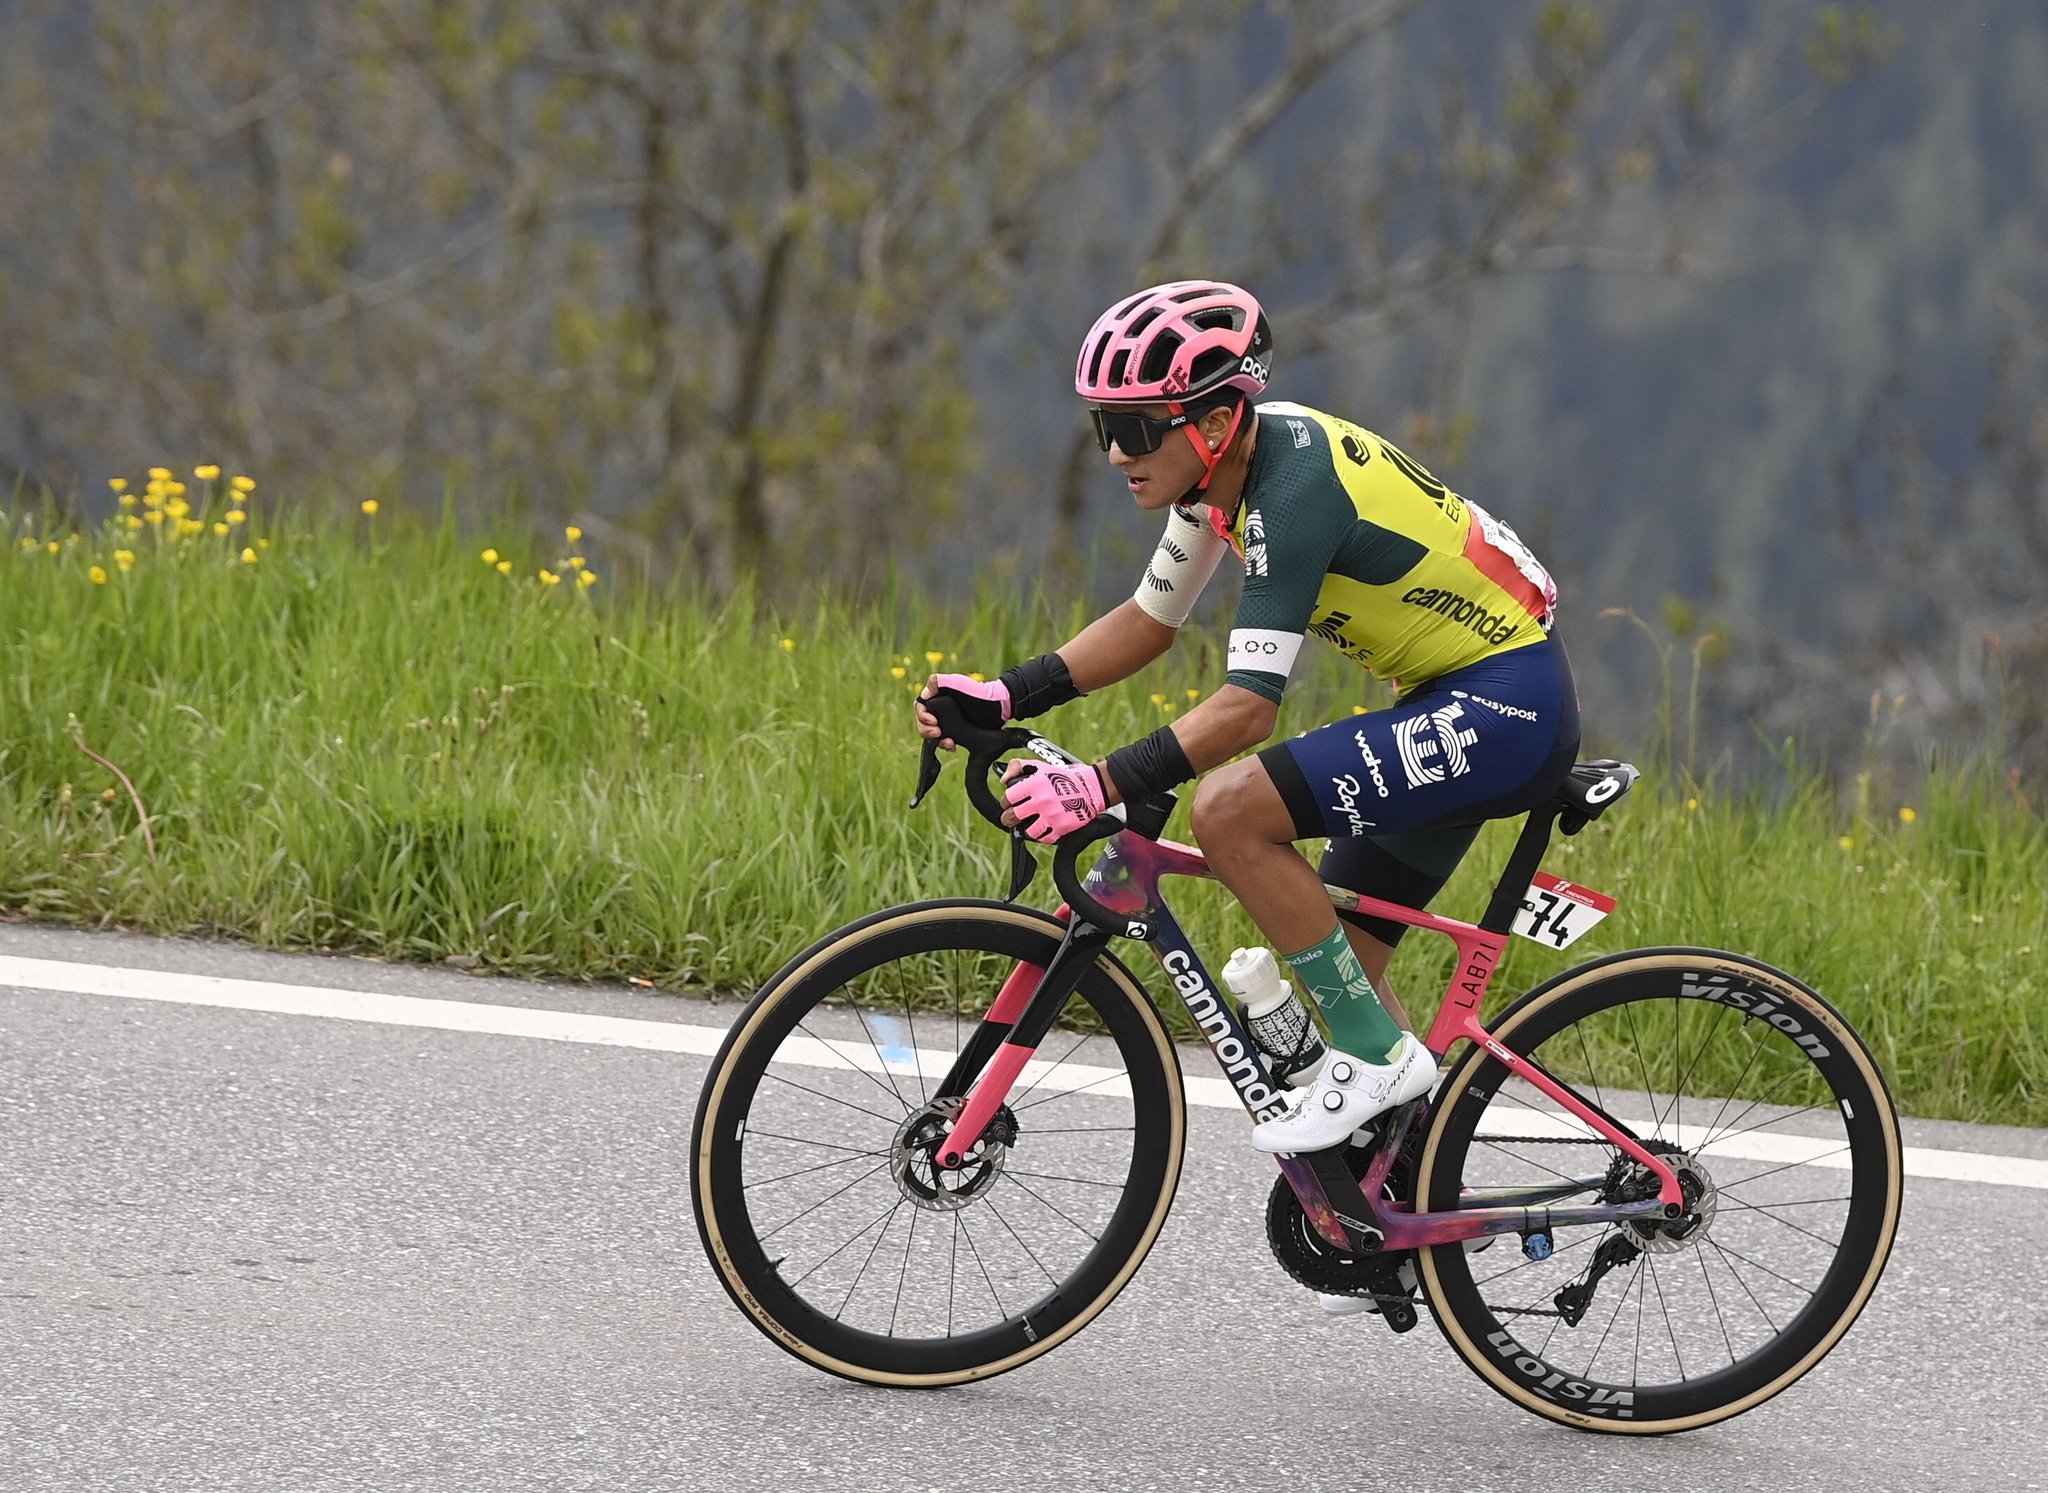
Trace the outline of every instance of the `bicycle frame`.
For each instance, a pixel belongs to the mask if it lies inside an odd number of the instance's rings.
[[[1459,1039],[1474,1043],[1658,1178],[1658,1197],[1635,1202],[1551,1208],[1548,1203],[1599,1188],[1601,1176],[1469,1194],[1457,1209],[1425,1213],[1385,1199],[1384,1185],[1395,1159],[1429,1101],[1415,1101],[1392,1114],[1363,1179],[1354,1179],[1339,1149],[1277,1159],[1314,1227],[1332,1247],[1352,1252],[1401,1251],[1489,1235],[1680,1214],[1683,1196],[1674,1170],[1619,1121],[1495,1038],[1478,1019],[1485,995],[1506,947],[1512,917],[1558,816],[1555,808],[1531,813],[1482,924],[1474,925],[1326,885],[1333,905],[1450,937],[1459,961],[1425,1040],[1439,1061]],[[1252,1118],[1282,1114],[1284,1090],[1166,903],[1159,883],[1169,874],[1214,879],[1199,849],[1125,830],[1109,840],[1082,885],[1099,905],[1145,931],[1145,940]],[[1018,965],[937,1091],[941,1097],[965,1097],[941,1152],[941,1164],[957,1166],[975,1144],[1061,1011],[1086,966],[1113,936],[1060,906],[1068,932],[1050,966]]]

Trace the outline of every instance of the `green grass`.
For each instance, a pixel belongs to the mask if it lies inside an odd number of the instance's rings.
[[[0,909],[36,918],[588,978],[638,978],[663,988],[747,992],[819,934],[878,907],[910,898],[1003,891],[1007,848],[967,807],[955,761],[923,809],[905,811],[917,761],[908,698],[931,650],[953,668],[990,671],[1061,641],[1083,617],[1070,606],[995,598],[951,613],[893,593],[862,605],[829,598],[777,617],[744,594],[715,602],[688,576],[662,587],[620,585],[595,549],[596,586],[540,582],[564,551],[531,552],[512,536],[397,523],[391,514],[318,522],[251,511],[229,535],[68,530],[48,515],[14,518],[0,569]],[[2007,1123],[2048,1124],[2048,1017],[2032,992],[2048,938],[2048,837],[2040,817],[1991,776],[1960,768],[1930,772],[1904,823],[1892,803],[1845,814],[1817,775],[1787,766],[1777,781],[1738,791],[1649,778],[1619,810],[1551,852],[1549,869],[1619,896],[1620,910],[1565,956],[1518,943],[1500,985],[1516,990],[1586,955],[1644,944],[1695,943],[1739,949],[1798,974],[1836,1001],[1870,1040],[1909,1112]],[[1196,627],[1173,656],[1127,685],[1066,707],[1045,724],[1075,748],[1098,753],[1137,736],[1222,678],[1217,636]],[[1284,709],[1283,731],[1317,725],[1360,699],[1360,675],[1323,650]],[[1256,934],[1219,887],[1190,884],[1175,905],[1214,965]],[[1476,918],[1514,829],[1493,825],[1437,907]],[[1419,1011],[1448,971],[1448,944],[1419,934],[1404,947],[1395,978]],[[80,744],[126,773],[149,817],[153,854],[128,790]],[[492,542],[514,559],[509,576],[479,557]],[[1045,876],[1029,896],[1054,901]]]

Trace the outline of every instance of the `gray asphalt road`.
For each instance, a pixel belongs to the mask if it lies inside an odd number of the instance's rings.
[[[2047,1371],[2031,1349],[2048,1331],[2038,1240],[2048,1236],[2048,1191],[1914,1179],[1898,1249],[1876,1300],[1835,1354],[1785,1396],[1719,1428],[1650,1442],[1567,1433],[1526,1416],[1474,1379],[1429,1326],[1396,1338],[1371,1319],[1325,1320],[1265,1254],[1259,1218],[1271,1164],[1247,1148],[1240,1116],[1197,1108],[1177,1209],[1143,1271],[1105,1316],[1045,1359],[989,1384],[931,1395],[877,1391],[821,1376],[777,1350],[733,1310],[701,1257],[688,1204],[684,1159],[701,1057],[5,988],[0,1013],[0,1489],[1088,1489],[1684,1487],[1689,1489],[2048,1488]],[[735,1008],[202,945],[0,926],[0,953],[719,1025]],[[1909,1143],[2048,1157],[2043,1133],[1914,1123]]]

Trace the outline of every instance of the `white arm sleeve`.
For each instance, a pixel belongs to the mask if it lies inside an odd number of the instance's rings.
[[[1178,629],[1185,621],[1229,545],[1204,522],[1176,507],[1168,510],[1167,526],[1136,590],[1134,599],[1149,616],[1169,627]]]

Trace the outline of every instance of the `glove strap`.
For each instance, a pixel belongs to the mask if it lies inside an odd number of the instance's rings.
[[[1014,666],[998,677],[1009,693],[1012,719],[1020,719],[1037,715],[1081,696],[1082,692],[1076,688],[1065,663],[1057,652],[1049,652]]]

